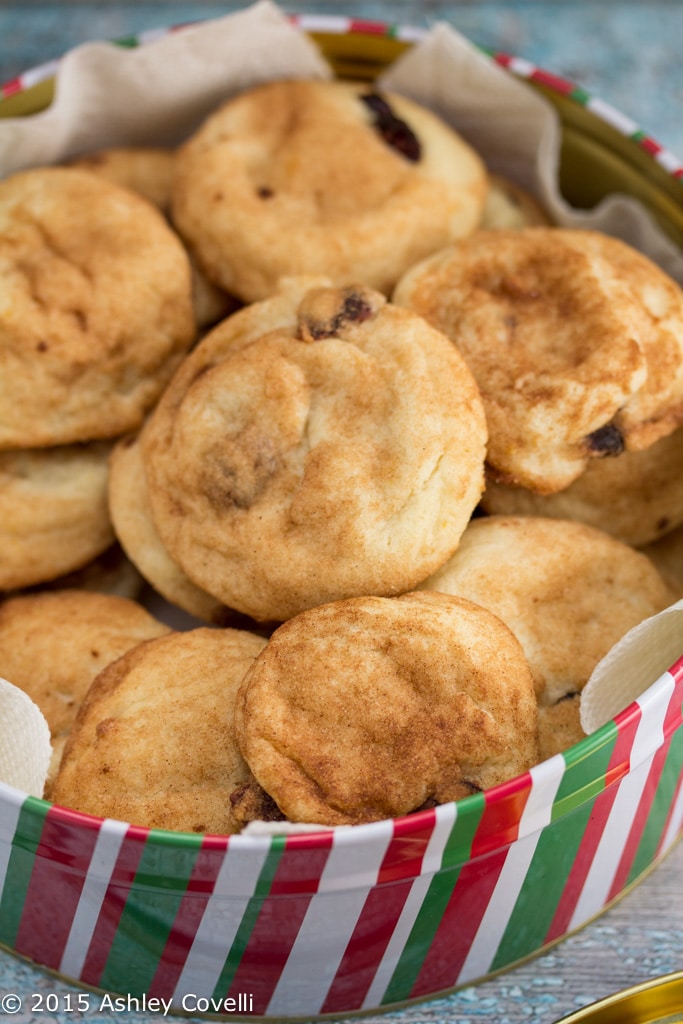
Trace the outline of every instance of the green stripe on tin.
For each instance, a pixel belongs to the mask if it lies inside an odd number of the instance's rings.
[[[595,799],[605,788],[606,774],[618,735],[616,726],[611,722],[611,736],[601,729],[602,744],[577,756],[571,748],[564,756],[567,767],[557,792],[552,811],[552,827],[547,827],[542,831],[525,878],[490,968],[492,972],[538,949],[543,945],[556,912],[589,820]],[[586,751],[585,741],[579,747]]]
[[[213,997],[220,1000],[228,990],[238,968],[263,905],[270,892],[275,874],[286,843],[286,836],[276,836],[271,839],[271,845],[256,883],[253,896],[249,899],[222,970],[213,991]]]
[[[382,999],[382,1005],[402,1001],[408,998],[433,943],[434,938],[456,885],[463,865],[469,860],[472,843],[486,806],[484,794],[478,794],[469,798],[472,802],[466,813],[455,820],[444,849],[440,868],[433,876],[398,962]]]
[[[574,87],[569,94],[571,99],[583,106],[586,106],[592,99],[592,95],[584,89],[580,87]]]
[[[120,47],[132,49],[136,48],[140,45],[139,38],[135,35],[131,35],[115,39],[115,44]]]
[[[146,840],[131,890],[127,898],[99,984],[102,988],[115,990],[121,978],[125,978],[128,992],[138,995],[148,992],[165,947],[179,907],[187,888],[202,842],[201,837],[188,837],[179,845],[179,836],[151,830]]]
[[[27,892],[44,824],[50,805],[43,801],[29,796],[21,807],[13,839],[0,906],[0,942],[11,947],[15,942],[23,911]]]
[[[675,795],[683,762],[683,728],[678,728],[672,737],[665,763],[654,797],[643,834],[627,880],[627,885],[635,881],[653,863]]]

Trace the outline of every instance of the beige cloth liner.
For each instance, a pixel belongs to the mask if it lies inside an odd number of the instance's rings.
[[[54,102],[49,108],[30,117],[0,119],[0,176],[102,147],[128,144],[175,145],[223,98],[261,81],[284,77],[330,77],[332,72],[313,43],[269,0],[262,0],[249,8],[166,35],[133,50],[100,42],[81,45],[65,56],[58,69]],[[556,112],[542,97],[496,65],[446,23],[438,23],[383,74],[381,84],[429,105],[453,124],[480,152],[492,171],[506,175],[537,194],[559,224],[603,230],[637,246],[683,283],[683,257],[637,202],[621,195],[609,197],[591,211],[575,211],[561,198],[557,184],[560,131]],[[604,659],[587,687],[583,711],[584,727],[594,728],[622,708],[657,679],[683,651],[683,612],[678,604],[632,632]],[[40,792],[39,775],[49,762],[49,738],[34,711],[3,681],[0,709],[0,779],[33,793]]]

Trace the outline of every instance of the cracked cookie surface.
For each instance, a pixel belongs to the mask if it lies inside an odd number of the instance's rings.
[[[486,789],[528,769],[538,760],[536,703],[530,671],[518,641],[501,621],[481,606],[442,594],[419,593],[395,598],[355,598],[312,608],[280,627],[254,662],[240,687],[235,708],[235,728],[239,745],[256,781],[234,795],[235,815],[258,813],[258,785],[288,820],[336,825],[354,824],[402,815]]]
[[[561,491],[578,478],[593,459],[617,456],[623,451],[642,449],[674,430],[683,415],[683,291],[665,273],[626,244],[597,232],[549,227],[529,227],[514,231],[483,230],[413,267],[397,285],[393,300],[419,312],[451,338],[466,359],[483,393],[490,433],[488,463],[492,479],[545,494]]]
[[[334,289],[309,279],[291,279],[278,295],[240,311],[217,327],[189,354],[149,420],[141,442],[153,519],[165,548],[192,581],[228,606],[260,620],[281,621],[321,601],[369,593],[394,594],[411,588],[451,554],[481,494],[486,433],[482,404],[470,372],[448,339],[410,312],[387,304],[383,296],[367,288]]]
[[[35,447],[114,437],[137,427],[195,337],[189,262],[183,246],[157,210],[140,197],[81,170],[52,167],[22,172],[0,182],[0,271],[3,283],[0,293],[0,449]]]
[[[231,100],[209,117],[178,153],[172,203],[173,220],[209,279],[245,301],[259,300],[272,293],[281,275],[324,273],[338,286],[361,281],[386,293],[409,265],[455,238],[468,234],[479,222],[487,191],[487,173],[478,155],[455,131],[426,109],[399,95],[379,94],[364,83],[332,81],[285,81],[262,85]]]

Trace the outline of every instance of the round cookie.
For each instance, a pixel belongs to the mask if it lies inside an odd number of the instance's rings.
[[[529,769],[537,760],[537,710],[530,671],[518,642],[502,622],[482,607],[446,595],[410,594],[397,598],[356,598],[316,607],[287,622],[276,631],[245,676],[234,708],[237,742],[256,780],[234,792],[235,815],[247,817],[258,810],[258,786],[289,821],[334,825],[353,824],[399,816],[486,789]]]
[[[174,171],[175,150],[145,146],[139,147],[114,147],[84,154],[69,161],[67,166],[90,172],[115,184],[132,190],[141,195],[166,215],[169,211]]]
[[[542,495],[525,488],[509,486],[489,478],[480,504],[487,513],[502,515],[528,515],[577,520],[600,529],[637,548],[655,542],[683,522],[683,429],[679,428],[644,450],[623,452],[618,458],[592,461],[581,476],[567,488],[554,494]]]
[[[457,553],[441,568],[421,584],[419,590],[444,592],[479,603],[504,621],[521,643],[533,674],[539,704],[549,706],[582,690],[598,662],[629,629],[672,604],[677,596],[647,557],[605,533],[578,522],[533,517],[493,516],[474,519],[464,533]]]
[[[133,649],[106,668],[93,682],[70,736],[52,792],[53,801],[89,814],[120,819],[144,826],[179,831],[230,834],[240,829],[232,815],[229,794],[251,776],[234,741],[232,722],[236,688],[266,641],[245,631],[201,628],[162,637]]]
[[[550,219],[536,199],[526,190],[518,186],[512,181],[500,175],[489,174],[489,190],[479,226],[481,230],[516,229],[536,225],[546,225],[550,223]]]
[[[147,483],[139,437],[129,436],[119,442],[112,452],[110,462],[108,499],[111,519],[116,536],[132,562],[152,587],[168,601],[196,618],[209,623],[224,624],[229,612],[221,602],[194,584],[173,560],[163,546],[151,515]]]
[[[113,183],[132,190],[145,198],[155,206],[168,218],[170,214],[170,209],[175,160],[175,150],[151,147],[119,147],[106,149],[83,155],[70,161],[68,166],[91,172]],[[200,329],[207,329],[236,308],[236,300],[212,284],[191,259],[193,301],[196,321]]]
[[[683,524],[656,541],[644,546],[642,550],[655,564],[674,590],[679,599],[683,599]]]
[[[543,493],[561,491],[582,474],[592,459],[618,455],[625,449],[642,449],[673,430],[683,415],[683,293],[673,281],[646,258],[619,241],[596,232],[548,227],[530,227],[512,231],[482,231],[413,267],[398,284],[393,300],[417,311],[450,336],[471,367],[485,402],[490,435],[488,461],[493,479]]]
[[[359,281],[387,293],[410,264],[473,230],[479,222],[487,191],[487,173],[479,156],[454,130],[425,108],[399,95],[378,92],[364,82],[289,80],[264,84],[231,99],[210,116],[178,152],[172,207],[172,218],[210,280],[248,303],[271,295],[282,276],[322,272],[340,287]]]
[[[105,442],[94,442],[89,444],[0,452],[0,590],[14,590],[49,581],[83,567],[105,551],[115,541],[107,506],[107,460],[111,445]]]
[[[0,182],[0,272],[4,283],[0,295],[0,449],[40,447],[113,437],[137,428],[195,337],[188,256],[179,240],[157,210],[136,194],[77,169],[51,167],[24,171]]]
[[[137,603],[122,597],[77,590],[62,590],[11,597],[0,602],[0,674],[28,694],[46,718],[52,738],[53,752],[48,783],[48,791],[59,764],[64,746],[80,706],[91,683],[101,670],[131,648],[142,642],[164,634],[169,630]]]
[[[380,294],[364,287],[337,289],[290,279],[280,294],[237,313],[213,330],[186,359],[147,423],[141,443],[153,520],[167,552],[194,583],[230,607],[261,621],[281,621],[313,605],[349,596],[399,593],[410,589],[451,555],[481,495],[486,434],[482,403],[470,372],[450,341],[411,312],[389,305]]]

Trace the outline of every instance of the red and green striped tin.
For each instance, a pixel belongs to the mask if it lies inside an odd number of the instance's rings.
[[[391,1008],[467,985],[539,952],[593,919],[656,865],[683,832],[683,655],[658,681],[643,680],[643,695],[616,718],[578,744],[501,787],[398,820],[284,837],[183,835],[84,816],[0,785],[0,945],[74,982],[111,993],[172,1002],[175,1012],[210,1017],[312,1018]],[[676,158],[612,108],[572,85],[517,58],[494,53],[490,58],[543,93],[557,109],[562,125],[561,178],[572,202],[589,206],[601,194],[619,190],[636,195],[683,248],[683,170]],[[419,30],[324,16],[293,19],[316,41],[337,73],[372,78],[423,35]],[[1,89],[0,117],[33,113],[50,103],[55,63],[28,72]],[[140,46],[174,29],[161,29],[119,43]]]
[[[285,836],[198,836],[156,831],[78,814],[4,787],[0,788],[0,944],[68,978],[99,990],[172,1001],[177,1011],[282,1018],[312,1017],[390,1007],[435,996],[514,964],[572,932],[604,910],[666,854],[683,829],[683,657],[633,704],[593,735],[521,776],[488,792],[401,819],[324,832]]]

